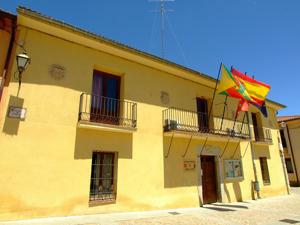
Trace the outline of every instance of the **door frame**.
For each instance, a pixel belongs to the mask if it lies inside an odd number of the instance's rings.
[[[222,160],[220,157],[221,149],[218,147],[205,145],[207,146],[200,145],[197,149],[197,162],[198,182],[198,194],[200,206],[203,206],[203,196],[202,181],[201,160],[201,156],[214,156],[216,169],[215,167],[216,176],[217,196],[217,202],[225,202],[225,194],[224,181],[222,164]]]

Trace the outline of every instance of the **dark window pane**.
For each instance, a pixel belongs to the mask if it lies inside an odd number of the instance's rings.
[[[285,161],[288,174],[289,173],[293,173],[294,172],[293,169],[292,162],[290,158],[286,158]]]
[[[263,182],[264,184],[268,184],[270,183],[269,170],[268,172],[267,158],[265,157],[261,157],[259,158],[260,162],[261,170]]]
[[[284,130],[280,129],[280,134],[282,142],[282,146],[285,147],[287,147],[286,140],[284,134]]]
[[[90,200],[110,200],[115,199],[114,186],[114,153],[108,153],[94,152],[92,158],[92,169],[91,173],[90,194]]]

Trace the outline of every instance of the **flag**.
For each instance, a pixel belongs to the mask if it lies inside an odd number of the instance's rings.
[[[267,95],[270,89],[270,86],[262,82],[256,80],[248,76],[233,68],[231,70],[233,76],[241,82],[247,91],[250,96],[251,100],[251,102],[260,106],[263,106],[264,103]]]
[[[221,73],[221,79],[218,88],[219,93],[225,95],[235,98],[242,99],[250,101],[252,100],[248,92],[242,82],[227,69],[225,65],[222,64]]]
[[[240,100],[239,104],[238,105],[237,112],[244,111],[244,112],[249,110],[249,105],[248,101],[244,100]]]
[[[222,64],[221,73],[221,78],[220,83],[218,87],[219,94],[221,94],[240,99],[237,109],[237,116],[240,111],[248,111],[249,107],[249,103],[257,107],[262,113],[266,117],[268,116],[266,107],[265,102],[266,97],[270,89],[270,85],[264,83],[256,80],[237,70],[233,68],[229,71],[226,66]]]
[[[258,108],[266,118],[268,115],[265,102],[266,97],[270,89],[270,85],[264,83],[256,80],[252,78],[233,68],[231,70],[233,76],[237,79],[243,84],[250,96],[251,100],[249,100],[249,104],[250,103]]]

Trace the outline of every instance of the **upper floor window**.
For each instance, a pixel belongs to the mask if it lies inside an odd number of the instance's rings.
[[[207,130],[209,127],[208,108],[208,103],[206,99],[202,98],[196,98],[197,108],[198,124],[199,130]]]
[[[119,122],[120,106],[121,108],[120,101],[120,77],[109,74],[95,70],[93,74],[93,81],[92,88],[90,117],[91,121],[106,123],[114,124],[118,124]]]
[[[284,130],[282,129],[280,129],[280,135],[282,143],[282,146],[286,148],[287,147],[286,138],[285,140]]]

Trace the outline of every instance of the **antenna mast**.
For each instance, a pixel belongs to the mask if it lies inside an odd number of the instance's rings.
[[[165,58],[165,13],[168,12],[172,12],[175,10],[166,10],[165,6],[165,2],[173,2],[176,0],[149,0],[149,2],[160,2],[160,10],[159,10],[161,18],[161,57],[164,58]]]

